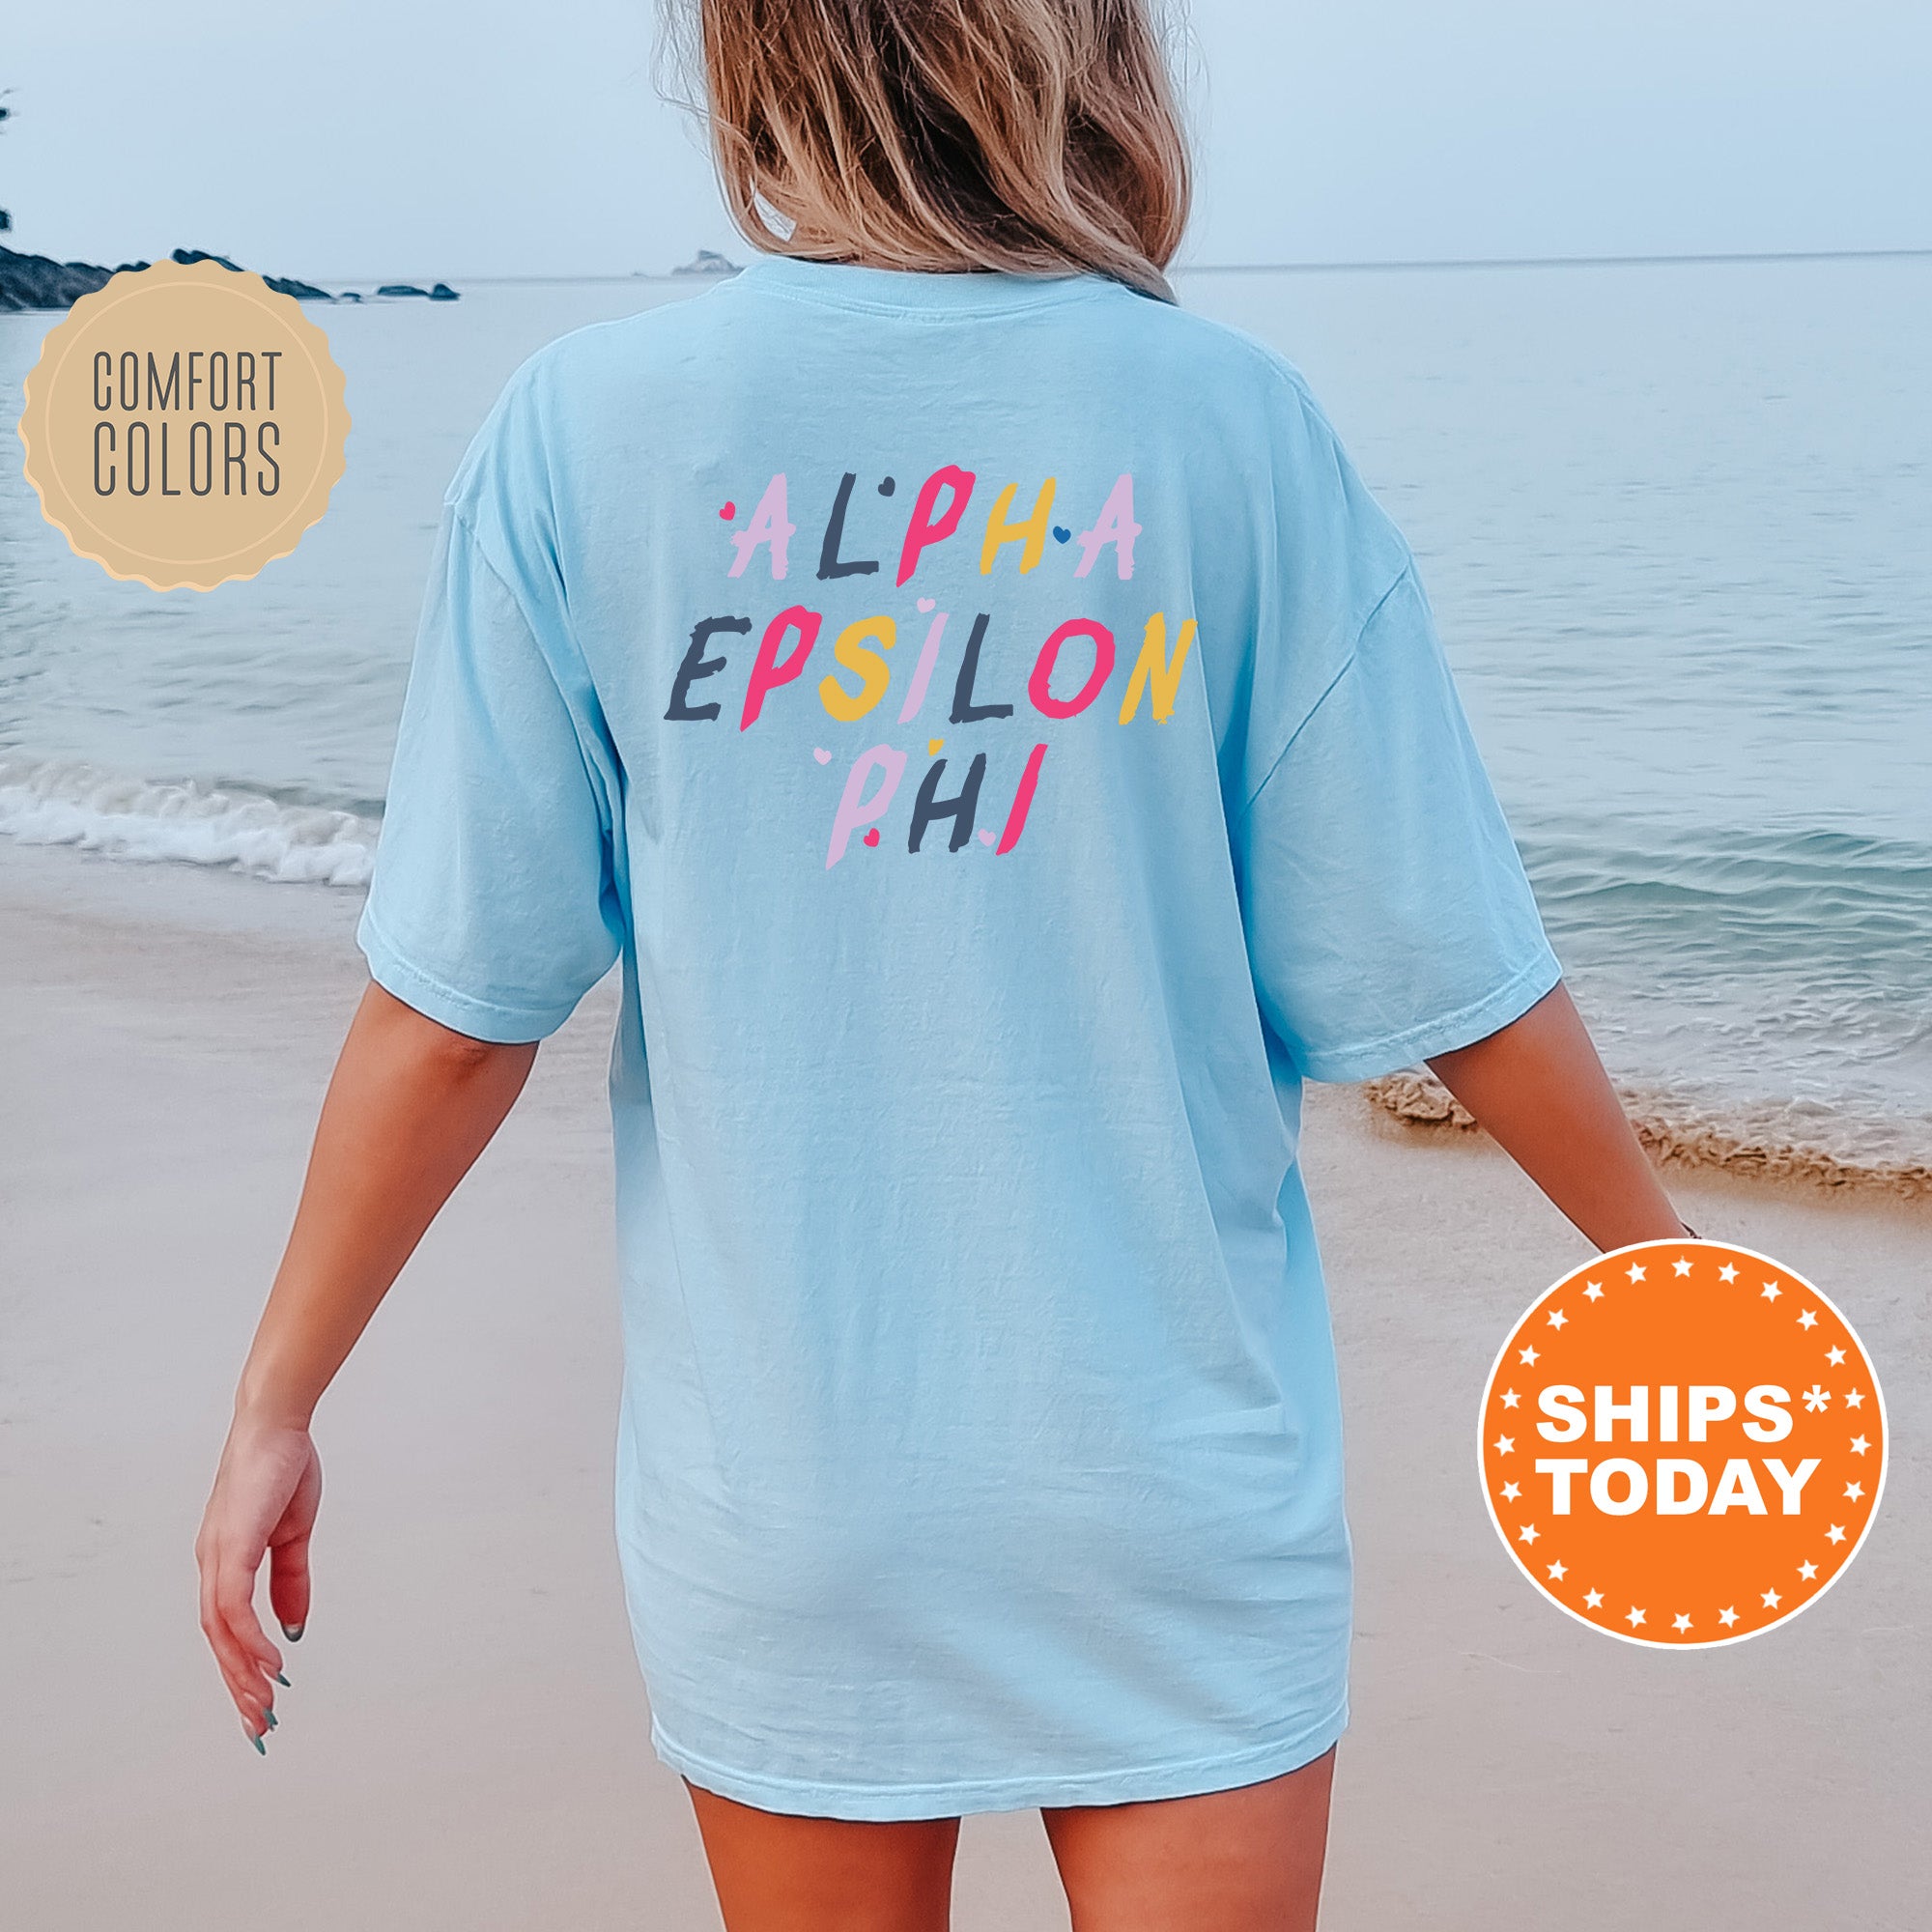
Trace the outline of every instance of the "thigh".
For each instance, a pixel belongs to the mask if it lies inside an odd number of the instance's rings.
[[[958,1818],[884,1823],[862,1822],[772,1813],[703,1789],[686,1780],[727,1932],[947,1932]]]
[[[1070,1908],[1072,1932],[1313,1932],[1325,1850],[1333,1748],[1312,1764],[1262,1782],[1192,1797],[1119,1804],[1048,1808],[1041,1813]]]

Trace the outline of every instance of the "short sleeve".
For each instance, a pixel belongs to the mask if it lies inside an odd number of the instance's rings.
[[[497,1043],[540,1039],[559,1027],[618,956],[625,925],[612,860],[612,769],[582,688],[568,694],[555,669],[564,642],[537,636],[556,620],[515,592],[486,553],[460,501],[445,502],[405,700],[370,894],[356,933],[374,980],[401,1001],[457,1032]]]
[[[1518,852],[1475,744],[1412,561],[1363,622],[1352,648],[1291,736],[1233,830],[1256,987],[1264,1018],[1306,1076],[1326,1082],[1366,1080],[1483,1038],[1521,1015],[1561,978]]]

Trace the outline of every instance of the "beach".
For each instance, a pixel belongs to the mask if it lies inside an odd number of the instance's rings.
[[[361,894],[0,841],[0,1187],[5,1187],[0,1376],[4,1761],[0,1851],[9,1924],[43,1932],[244,1928],[715,1928],[719,1922],[682,1785],[651,1753],[612,1544],[611,1488],[619,1368],[603,1074],[615,991],[608,980],[541,1054],[526,1094],[410,1265],[317,1419],[326,1477],[311,1629],[289,1652],[281,1723],[265,1761],[247,1747],[197,1629],[192,1542],[242,1350],[287,1228],[323,1084],[364,976],[351,936]],[[1310,1089],[1304,1152],[1330,1285],[1348,1414],[1350,1509],[1359,1575],[1352,1725],[1339,1758],[1325,1931],[1896,1928],[1920,1923],[1932,1855],[1919,1828],[1932,1793],[1925,1605],[1932,1580],[1927,1444],[1915,1424],[1932,1395],[1932,1203],[1880,1190],[1672,1169],[1680,1208],[1702,1233],[1768,1252],[1817,1282],[1857,1325],[1882,1375],[1895,1436],[1886,1495],[1868,1544],[1843,1580],[1793,1624],[1733,1648],[1668,1656],[1607,1640],[1542,1603],[1514,1570],[1485,1515],[1471,1429],[1494,1350],[1528,1301],[1589,1249],[1480,1135],[1402,1126],[1348,1089]],[[961,1839],[954,1921],[965,1932],[1044,1932],[1066,1921],[1037,1813],[969,1818]]]

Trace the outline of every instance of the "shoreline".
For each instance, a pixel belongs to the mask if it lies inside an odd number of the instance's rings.
[[[115,887],[110,880],[139,872],[179,883],[183,917],[209,900],[187,881],[219,877],[250,889],[309,885],[332,888],[324,897],[359,899],[370,876],[381,821],[367,810],[276,801],[256,792],[186,782],[129,780],[80,760],[28,758],[0,751],[0,855],[42,855],[73,892],[108,909],[122,896],[132,905],[156,905],[156,885]],[[1639,1140],[1668,1177],[1709,1174],[1869,1198],[1932,1199],[1932,1153],[1850,1151],[1847,1137],[1887,1140],[1919,1129],[1922,1123],[1901,1116],[1831,1110],[1810,1140],[1791,1131],[1787,1109],[1774,1100],[1712,1099],[1647,1082],[1615,1081]],[[1474,1121],[1426,1069],[1416,1066],[1353,1088],[1375,1127],[1421,1150],[1470,1136],[1488,1144]],[[266,918],[301,920],[246,891],[229,903],[240,920],[252,905]]]
[[[1741,1109],[1727,1121],[1666,1090],[1619,1081],[1614,1084],[1639,1140],[1666,1177],[1714,1171],[1741,1179],[1914,1201],[1932,1197],[1932,1160],[1860,1161],[1782,1134],[1764,1117],[1770,1109]],[[1427,1070],[1407,1070],[1366,1083],[1360,1091],[1366,1102],[1397,1133],[1420,1147],[1463,1136],[1486,1139],[1473,1117]]]

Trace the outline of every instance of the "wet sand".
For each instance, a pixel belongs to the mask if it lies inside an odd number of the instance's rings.
[[[542,1055],[526,1095],[412,1264],[318,1418],[328,1489],[316,1548],[317,1599],[268,1759],[247,1748],[197,1633],[191,1542],[248,1331],[285,1234],[321,1090],[362,979],[351,937],[358,895],[0,845],[0,1883],[6,1923],[40,1932],[533,1928],[716,1928],[716,1913],[682,1785],[650,1752],[609,1520],[618,1361],[602,1073],[614,990],[607,983]],[[1353,1725],[1341,1749],[1326,1932],[1885,1928],[1922,1924],[1932,1848],[1919,1827],[1932,1801],[1932,1524],[1922,1416],[1932,1394],[1932,1203],[1692,1170],[1670,1175],[1682,1208],[1701,1231],[1773,1253],[1827,1289],[1859,1327],[1885,1378],[1895,1455],[1877,1526],[1852,1572],[1798,1622],[1754,1642],[1706,1654],[1656,1655],[1589,1633],[1532,1596],[1495,1539],[1475,1483],[1470,1423],[1495,1346],[1525,1303],[1588,1249],[1481,1136],[1402,1127],[1346,1090],[1312,1089],[1305,1147],[1343,1359],[1359,1590]],[[961,1838],[955,1924],[966,1932],[1046,1932],[1066,1920],[1036,1813],[970,1818]]]

